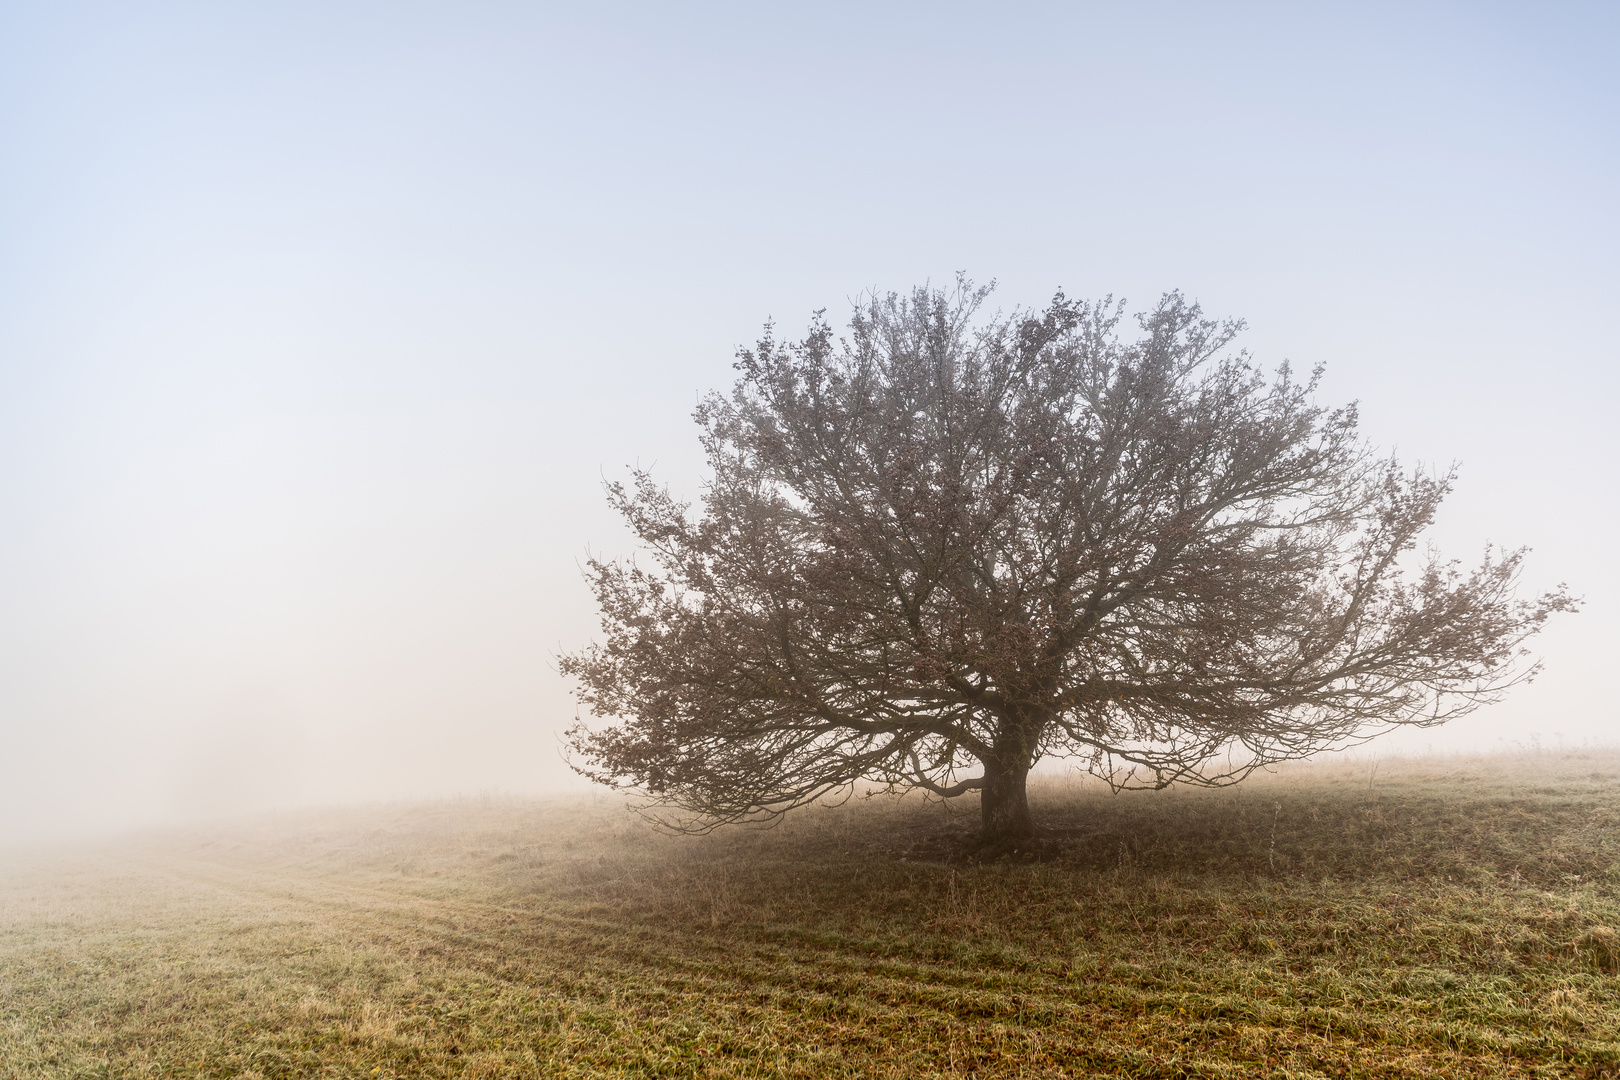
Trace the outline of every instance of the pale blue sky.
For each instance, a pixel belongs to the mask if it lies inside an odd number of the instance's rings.
[[[574,709],[548,654],[586,641],[596,621],[576,564],[585,550],[628,551],[628,541],[600,504],[599,477],[639,460],[689,492],[701,478],[689,412],[696,392],[730,383],[731,352],[773,316],[789,331],[868,287],[901,288],[961,271],[999,282],[1003,306],[1114,292],[1143,307],[1172,287],[1252,324],[1245,341],[1263,363],[1328,364],[1324,401],[1361,400],[1368,435],[1410,459],[1463,463],[1462,482],[1434,536],[1447,552],[1472,560],[1485,540],[1535,546],[1531,584],[1567,579],[1590,605],[1541,639],[1548,673],[1505,704],[1412,746],[1615,740],[1608,672],[1620,647],[1615,333],[1620,11],[1611,5],[989,5],[11,4],[0,14],[0,836],[294,802],[544,788],[565,782],[553,733]]]

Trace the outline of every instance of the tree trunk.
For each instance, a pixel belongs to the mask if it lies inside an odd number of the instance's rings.
[[[1029,765],[1020,761],[1007,765],[994,761],[985,761],[985,784],[981,791],[982,841],[994,841],[1032,837],[1035,833],[1027,801],[1026,787]]]

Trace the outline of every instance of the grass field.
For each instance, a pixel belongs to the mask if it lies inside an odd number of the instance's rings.
[[[1126,1076],[1620,1076],[1620,771],[1620,753],[1588,752],[1524,757],[1301,765],[1224,792],[1173,791],[1115,796],[1095,786],[1049,781],[1032,800],[1057,837],[1058,856],[1042,863],[975,865],[948,857],[972,819],[922,800],[873,799],[802,811],[774,829],[686,837],[658,834],[614,800],[445,802],[280,817],[225,830],[150,837],[109,850],[12,861],[0,868],[0,1077]]]

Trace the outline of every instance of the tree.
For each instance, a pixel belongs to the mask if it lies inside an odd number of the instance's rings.
[[[695,412],[711,475],[698,514],[640,471],[607,493],[657,565],[590,560],[606,641],[560,661],[599,724],[577,723],[568,736],[581,773],[692,812],[701,825],[779,813],[864,780],[951,796],[978,790],[986,842],[1031,835],[1025,777],[1044,754],[1074,755],[1118,787],[1232,783],[1264,764],[1299,758],[1402,724],[1437,725],[1493,699],[1537,670],[1519,663],[1526,639],[1573,600],[1563,588],[1527,601],[1514,597],[1524,551],[1492,551],[1470,572],[1414,547],[1454,479],[1375,458],[1357,433],[1356,409],[1313,405],[1320,372],[1300,383],[1285,365],[1269,378],[1229,346],[1243,324],[1212,321],[1174,292],[1139,319],[1140,336],[1121,341],[1122,306],[1056,297],[1047,309],[974,321],[988,292],[959,279],[955,290],[867,297],[840,340],[819,312],[802,342],[778,342],[769,324],[756,348],[739,351],[732,395],[711,394]]]

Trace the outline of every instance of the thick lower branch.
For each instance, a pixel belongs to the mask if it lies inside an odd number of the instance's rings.
[[[918,784],[933,793],[946,798],[956,797],[969,791],[983,788],[987,782],[983,777],[964,780],[948,787],[939,784],[925,777],[916,777]]]

